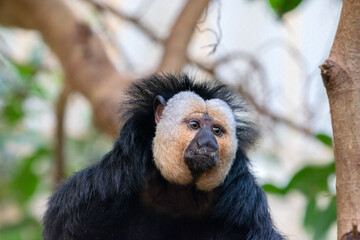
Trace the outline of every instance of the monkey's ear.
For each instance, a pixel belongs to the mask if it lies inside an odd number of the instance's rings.
[[[167,105],[165,99],[160,95],[159,95],[155,97],[154,104],[153,104],[155,116],[155,123],[158,124],[158,121],[159,123],[163,111],[166,105]]]

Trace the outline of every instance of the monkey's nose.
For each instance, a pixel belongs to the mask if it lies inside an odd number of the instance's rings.
[[[210,152],[217,151],[219,147],[216,139],[214,135],[211,131],[207,129],[203,129],[198,133],[197,140],[197,146],[200,150],[203,149],[203,151]]]

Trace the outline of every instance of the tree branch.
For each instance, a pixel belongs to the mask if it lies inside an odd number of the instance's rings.
[[[177,72],[181,70],[186,63],[187,49],[193,33],[196,27],[198,21],[201,15],[208,5],[211,0],[188,0],[186,4],[181,13],[177,19],[171,30],[170,36],[166,39],[164,47],[164,53],[160,64],[157,71],[164,71]]]
[[[82,0],[89,3],[95,7],[100,11],[107,11],[111,13],[119,18],[127,21],[133,24],[148,37],[153,41],[159,43],[163,43],[163,40],[159,37],[150,29],[145,25],[137,18],[127,15],[126,14],[103,2],[99,2],[94,0]]]
[[[226,55],[209,64],[205,64],[197,61],[186,56],[185,62],[193,63],[203,70],[216,77],[216,68],[221,65],[226,64],[234,60],[239,59],[243,59],[248,62],[260,71],[261,69],[260,65],[254,57],[250,53],[240,51]],[[269,118],[274,122],[280,123],[285,125],[306,135],[313,136],[312,132],[311,130],[292,121],[283,117],[276,115],[266,108],[257,103],[256,99],[249,93],[245,90],[243,88],[239,87],[238,91],[244,96],[255,109],[258,113],[265,116]],[[143,24],[140,20],[127,15],[116,9],[110,6],[105,3],[100,3],[94,0],[83,0],[93,5],[101,11],[108,11],[123,20],[130,22],[152,40],[158,43],[163,43],[164,41],[157,36],[154,32]],[[266,77],[262,71],[260,73],[262,77]]]

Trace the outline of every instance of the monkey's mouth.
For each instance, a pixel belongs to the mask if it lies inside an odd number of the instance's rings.
[[[203,152],[199,153],[198,151],[192,151],[187,153],[186,153],[184,157],[186,163],[192,173],[201,173],[206,171],[217,165],[219,161],[218,162],[219,157],[219,153],[218,151],[208,152]]]

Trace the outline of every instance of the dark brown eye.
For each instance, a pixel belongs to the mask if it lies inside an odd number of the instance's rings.
[[[215,134],[213,135],[220,136],[222,135],[222,131],[221,128],[217,127],[213,127],[212,130],[212,132]]]
[[[190,121],[188,124],[191,129],[198,130],[196,129],[200,128],[200,126],[199,122],[195,121]]]

